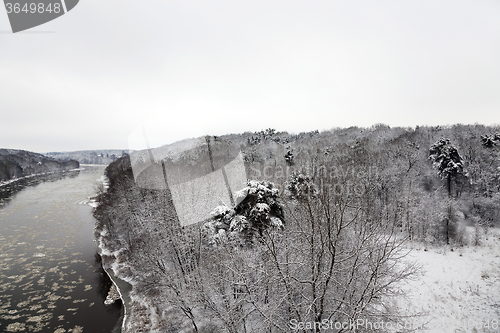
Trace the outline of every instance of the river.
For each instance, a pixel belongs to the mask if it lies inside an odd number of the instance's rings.
[[[101,267],[93,234],[94,220],[91,207],[82,203],[94,194],[96,184],[103,174],[105,166],[84,166],[83,170],[28,178],[0,187],[0,332],[54,332],[58,333],[71,332],[111,332],[115,326],[120,326],[119,319],[122,313],[120,301],[107,307],[103,303],[111,282]]]

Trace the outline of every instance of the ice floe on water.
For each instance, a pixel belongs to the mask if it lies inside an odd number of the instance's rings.
[[[17,323],[12,323],[7,326],[6,331],[7,332],[14,332],[25,331],[25,326],[27,325],[24,323],[15,322]]]
[[[82,333],[83,331],[83,327],[76,325],[78,326],[74,326],[76,327],[71,330],[70,328],[69,332],[76,333]]]
[[[22,201],[18,200],[25,192],[19,192],[15,199],[6,201],[0,198],[1,203],[9,203],[0,207],[0,284],[0,332],[84,332],[82,318],[88,313],[99,316],[98,312],[102,301],[93,283],[95,277],[93,261],[89,262],[89,252],[94,250],[92,229],[93,221],[91,217],[87,220],[81,215],[84,210],[74,204],[90,194],[92,190],[82,195],[72,196],[81,185],[77,184],[71,189],[65,185],[59,187],[59,192],[69,191],[56,198],[53,194],[37,191],[44,186],[38,186],[36,190],[26,191],[32,193],[31,201]],[[82,241],[82,231],[88,234],[88,240]],[[85,331],[92,332],[92,328],[86,327]],[[85,223],[90,223],[90,227],[86,227]]]
[[[56,329],[54,332],[55,333],[67,333],[65,332],[72,333],[79,333],[83,332],[83,327],[77,325],[72,329],[67,330],[61,327]]]
[[[39,304],[35,305],[34,305],[29,308],[30,311],[35,311],[41,309],[42,306]]]
[[[52,313],[48,313],[46,314],[35,316],[28,317],[27,322],[43,322],[51,319],[53,315]]]
[[[85,200],[79,202],[80,205],[87,205],[94,208],[98,206],[98,204],[95,197],[90,197]]]
[[[60,258],[60,262],[74,263],[66,266],[66,270],[62,270],[59,265],[46,270],[41,264],[46,266],[51,264],[58,265],[51,258],[44,253],[36,253],[26,260],[21,262],[19,271],[27,273],[11,275],[5,274],[15,267],[19,266],[19,262],[4,262],[0,274],[0,321],[17,321],[15,322],[5,322],[4,331],[9,332],[27,331],[36,332],[46,330],[52,319],[56,304],[61,301],[70,301],[74,304],[84,304],[88,302],[88,298],[79,298],[72,300],[75,288],[80,287],[86,292],[92,289],[91,285],[84,285],[85,280],[81,276],[69,277],[78,271],[70,268],[76,264],[81,264],[81,259],[75,259],[71,256],[62,256],[63,250],[55,251]],[[15,247],[6,243],[0,243],[0,252],[14,255],[12,249]],[[70,330],[63,327],[56,328],[61,332],[78,332],[83,330],[76,326]],[[17,290],[23,291],[14,296],[4,292]],[[74,316],[79,308],[69,308]],[[42,259],[49,262],[37,262]],[[84,306],[88,308],[89,304]],[[17,245],[17,243],[9,243]]]
[[[72,301],[74,302],[72,303],[82,303],[87,301],[87,299],[77,299]]]

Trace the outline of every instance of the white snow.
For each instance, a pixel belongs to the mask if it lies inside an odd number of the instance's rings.
[[[60,172],[65,173],[65,172],[80,171],[85,169],[83,168],[76,168],[74,169],[58,171],[45,172],[43,173],[33,174],[17,178],[15,178],[5,181],[0,181],[0,187],[19,181],[19,180],[31,178],[33,177],[45,175],[52,174]]]
[[[220,205],[216,207],[215,207],[213,211],[210,214],[213,216],[219,216],[227,214],[231,209],[228,207],[224,205]]]
[[[97,202],[97,198],[96,195],[92,195],[94,196],[90,196],[85,200],[81,201],[77,204],[83,205],[87,205],[91,207],[95,208],[100,204]],[[109,182],[108,178],[104,175],[102,175],[98,180],[97,178],[97,183],[99,183],[103,185],[104,192],[105,190],[106,192],[109,187]]]
[[[416,331],[432,333],[500,332],[499,324],[500,314],[500,229],[490,229],[488,239],[484,239],[482,246],[474,246],[458,247],[453,249],[440,247],[430,248],[426,251],[424,246],[413,244],[414,248],[409,255],[409,260],[416,261],[422,265],[423,273],[417,280],[408,281],[401,285],[401,290],[406,292],[406,298],[400,297],[397,302],[399,307],[405,310],[409,315],[421,312],[422,317],[410,319],[413,323],[424,324],[424,329]]]

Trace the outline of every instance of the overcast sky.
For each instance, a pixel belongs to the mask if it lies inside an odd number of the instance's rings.
[[[216,135],[273,128],[294,132],[383,123],[393,126],[407,126],[464,123],[500,124],[500,0],[419,0],[369,1],[343,0],[190,1],[148,0],[144,1],[116,0],[82,0],[75,8],[60,18],[22,33],[12,34],[6,11],[0,7],[0,147],[24,149],[40,152],[114,148],[128,148],[129,135],[144,122],[151,132],[160,129],[166,143],[207,134]]]

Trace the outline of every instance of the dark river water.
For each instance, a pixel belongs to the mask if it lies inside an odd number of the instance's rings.
[[[0,332],[90,332],[111,332],[119,320],[121,313],[120,303],[106,307],[103,303],[110,283],[106,274],[102,271],[93,238],[94,219],[91,214],[93,209],[84,202],[95,193],[95,186],[104,173],[104,166],[85,166],[83,170],[45,176],[28,178],[0,187]]]

